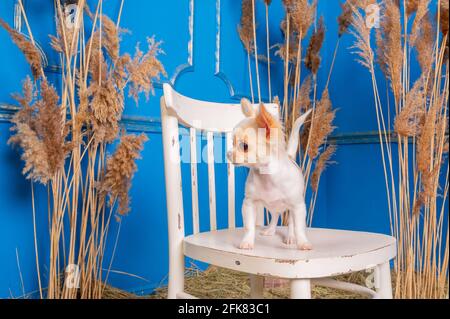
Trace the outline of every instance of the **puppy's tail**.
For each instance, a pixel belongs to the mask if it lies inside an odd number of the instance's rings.
[[[301,128],[312,111],[313,110],[309,110],[295,121],[295,122],[290,135],[287,147],[287,152],[288,156],[294,159],[295,159],[298,148],[299,142],[299,134],[300,128]]]

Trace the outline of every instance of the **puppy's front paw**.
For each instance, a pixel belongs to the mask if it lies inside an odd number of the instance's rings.
[[[313,248],[312,244],[308,242],[302,242],[304,243],[300,243],[298,244],[298,248],[299,250],[308,251],[313,249]]]
[[[254,247],[254,243],[247,241],[243,240],[245,241],[242,241],[239,247],[240,249],[245,250],[252,250]]]
[[[274,236],[276,231],[276,229],[272,228],[267,228],[263,230],[259,233],[263,236]]]
[[[296,240],[294,236],[287,236],[284,241],[285,244],[288,245],[294,245],[296,242]]]

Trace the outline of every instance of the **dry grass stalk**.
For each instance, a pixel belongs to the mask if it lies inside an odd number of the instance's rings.
[[[446,160],[444,156],[448,141],[447,131],[448,113],[448,70],[444,66],[448,65],[448,58],[445,54],[446,48],[446,35],[442,35],[443,42],[439,46],[440,39],[431,20],[429,0],[410,1],[405,8],[399,6],[399,2],[389,0],[384,3],[385,16],[382,23],[382,29],[378,33],[377,43],[380,54],[379,61],[386,76],[391,83],[392,93],[396,101],[394,129],[397,134],[396,142],[398,150],[398,171],[394,171],[394,158],[392,154],[393,140],[388,134],[390,123],[386,121],[384,115],[385,109],[380,98],[370,39],[371,30],[363,26],[363,18],[359,10],[354,8],[352,33],[356,38],[355,48],[361,59],[359,61],[369,70],[372,80],[375,106],[378,125],[392,234],[398,239],[398,249],[395,270],[397,274],[395,282],[395,298],[442,298],[447,296],[445,289],[448,282],[448,240],[444,243],[444,238],[448,237],[448,228],[443,227],[448,188],[448,177],[446,181],[442,207],[438,202],[440,187],[439,179]],[[408,53],[413,46],[417,52],[417,59],[421,67],[421,74],[415,82],[410,79],[411,57]],[[412,25],[406,16],[415,15]]]
[[[83,11],[78,11],[80,26],[69,30],[60,22],[64,20],[62,4],[55,2],[58,17],[57,35],[50,38],[51,46],[62,56],[62,88],[60,97],[43,75],[37,90],[29,78],[23,84],[23,94],[14,96],[22,108],[13,119],[13,134],[9,142],[22,148],[22,158],[25,163],[24,173],[28,178],[48,185],[49,194],[50,238],[50,259],[46,262],[49,266],[48,283],[45,298],[101,298],[106,289],[102,281],[106,240],[114,211],[125,215],[129,210],[128,192],[131,186],[131,179],[136,170],[136,163],[146,137],[123,136],[115,154],[107,161],[105,148],[119,137],[119,124],[124,108],[124,92],[128,85],[133,98],[144,92],[147,96],[154,91],[152,81],[159,79],[166,72],[157,57],[161,52],[160,43],[150,38],[146,52],[138,51],[133,59],[128,54],[120,55],[120,32],[117,24],[101,13],[103,0],[99,0],[94,14],[85,6],[86,0],[79,0],[79,6],[84,7],[92,22],[91,32],[84,27]],[[8,30],[16,44],[23,49],[35,75],[41,66],[33,47],[26,39],[2,25]],[[65,285],[62,264],[77,264],[80,268],[80,289],[73,289]],[[112,203],[108,214],[106,200],[107,193],[114,202],[119,201],[117,206]]]

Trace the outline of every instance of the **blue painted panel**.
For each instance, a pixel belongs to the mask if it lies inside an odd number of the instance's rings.
[[[168,80],[175,80],[175,88],[183,94],[199,99],[223,102],[236,102],[240,95],[250,95],[246,54],[238,37],[237,28],[240,18],[240,0],[221,0],[197,1],[193,0],[145,1],[125,1],[121,26],[133,32],[123,36],[122,52],[133,53],[136,41],[144,47],[146,38],[155,34],[156,40],[163,40],[162,46],[166,54],[161,57],[168,73]],[[140,276],[146,280],[111,272],[109,279],[114,286],[130,290],[150,291],[164,279],[168,271],[167,244],[167,223],[161,135],[157,123],[142,128],[129,119],[126,126],[132,130],[151,130],[131,191],[132,209],[130,215],[122,219],[118,244],[112,270]],[[383,171],[377,144],[361,145],[340,145],[335,159],[338,163],[330,167],[322,177],[314,221],[314,226],[383,232],[388,234],[389,228]],[[10,124],[0,120],[0,276],[0,297],[19,296],[37,289],[36,269],[34,255],[30,184],[20,174],[23,165],[17,153],[6,145]],[[348,34],[341,39],[330,87],[330,93],[334,106],[339,108],[336,120],[339,133],[372,131],[377,129],[371,84],[368,72],[355,61],[355,56],[348,53],[354,39]],[[30,72],[20,52],[10,41],[6,32],[0,29],[0,80],[0,103],[14,103],[9,94],[20,90],[20,82]],[[50,64],[58,64],[58,56],[50,51],[47,41],[49,33],[54,33],[52,1],[24,1],[35,36],[47,54]],[[320,94],[325,84],[337,39],[337,17],[340,11],[338,1],[319,1],[319,12],[324,16],[327,28],[318,83]],[[47,193],[42,187],[36,187],[38,242],[43,280],[48,269]],[[218,225],[221,229],[227,225],[226,170],[225,164],[219,164],[216,170]],[[156,95],[148,101],[141,99],[138,108],[132,99],[127,99],[126,115],[159,118],[159,99],[162,93],[157,87]],[[201,230],[206,230],[209,225],[207,167],[204,163],[199,165],[200,222]],[[275,0],[270,7],[270,35],[272,44],[281,42],[280,22],[284,15],[281,0]],[[189,164],[182,164],[186,230],[192,232]],[[272,53],[272,83],[274,95],[282,95],[283,79],[282,61]],[[247,170],[239,167],[236,172],[236,201],[237,223],[241,225],[240,205],[242,201]],[[259,27],[258,32],[259,54],[266,54],[264,11],[263,1],[257,1]],[[14,0],[2,0],[0,4],[0,17],[12,24]],[[108,238],[106,267],[113,250],[119,224],[114,221]],[[104,1],[104,10],[115,19],[119,11],[120,0]],[[267,65],[260,63],[262,97],[267,98]],[[48,76],[59,88],[60,76],[52,73]],[[206,143],[204,138],[198,145],[199,155]],[[190,16],[193,20],[192,40],[189,30]],[[215,143],[223,146],[223,139],[216,137]],[[216,157],[220,158],[224,155],[216,148]],[[384,91],[384,83],[380,80],[380,91]],[[192,46],[192,57],[189,51],[189,42]],[[20,273],[23,277],[24,289],[21,284]],[[96,1],[89,1],[92,9]],[[16,261],[16,247],[20,262]],[[193,68],[188,68],[191,57]],[[220,27],[216,24],[220,17]],[[251,64],[254,71],[254,60]]]

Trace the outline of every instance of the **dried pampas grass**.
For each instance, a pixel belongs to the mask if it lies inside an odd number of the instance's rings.
[[[336,110],[333,111],[331,101],[329,95],[328,90],[325,90],[322,95],[321,100],[318,102],[312,119],[311,130],[309,133],[309,142],[307,148],[308,155],[311,159],[315,159],[320,153],[320,146],[325,143],[328,136],[333,132],[335,128],[333,124],[335,117]]]
[[[402,35],[402,30],[400,8],[395,4],[393,0],[386,0],[383,4],[381,15],[381,20],[380,27],[377,31],[378,62],[384,74],[390,81],[396,103],[399,103],[402,92],[402,76],[403,58]]]
[[[326,148],[326,149],[320,156],[316,164],[316,166],[311,176],[311,186],[312,190],[316,193],[318,192],[319,182],[321,176],[323,172],[327,167],[328,165],[332,163],[330,160],[335,153],[337,149],[336,145],[331,145]]]
[[[443,36],[448,35],[449,29],[449,2],[444,0],[441,0],[440,3],[440,19],[439,23]]]
[[[47,283],[45,294],[40,284],[40,296],[51,299],[68,298],[100,298],[105,294],[104,269],[105,247],[112,215],[116,212],[122,216],[130,211],[128,192],[131,186],[131,179],[136,170],[135,162],[147,138],[143,135],[139,136],[127,135],[122,137],[114,155],[107,159],[106,154],[107,146],[119,138],[120,122],[124,109],[124,93],[128,86],[130,95],[137,100],[142,92],[148,97],[153,91],[153,81],[158,81],[165,72],[162,64],[158,59],[159,54],[163,53],[158,42],[153,38],[148,38],[148,49],[143,52],[138,48],[133,58],[128,54],[120,55],[120,35],[119,22],[115,23],[102,13],[102,0],[97,2],[95,14],[86,7],[86,0],[79,0],[78,5],[84,7],[93,24],[87,28],[81,16],[79,28],[66,29],[61,23],[64,19],[61,4],[57,0],[57,34],[50,37],[50,44],[61,56],[61,99],[55,89],[47,80],[43,72],[40,57],[29,30],[31,42],[0,20],[1,25],[9,32],[13,40],[24,52],[38,82],[33,83],[29,78],[24,82],[22,95],[14,96],[22,108],[14,115],[12,133],[9,143],[20,147],[25,164],[23,172],[29,180],[48,185],[48,199],[50,238]],[[80,266],[80,289],[72,289],[66,285],[61,265],[75,264]],[[106,210],[108,193],[111,198],[109,216]],[[38,250],[36,245],[36,261],[39,268]],[[35,231],[35,244],[38,235]]]
[[[285,5],[288,12],[292,19],[292,30],[302,39],[307,36],[308,31],[314,22],[317,6],[317,2],[316,0],[309,4],[309,0],[299,0]]]
[[[405,106],[402,109],[396,118],[394,123],[394,127],[395,131],[399,136],[404,137],[416,137],[420,135],[424,120],[424,116],[426,112],[425,108],[426,106],[426,94],[424,86],[425,82],[424,78],[419,78],[415,83],[412,89],[407,93]]]
[[[254,49],[253,29],[253,13],[252,0],[242,0],[242,10],[240,24],[238,27],[238,33],[243,44],[245,48],[248,53],[252,53]]]
[[[446,66],[448,62],[446,43],[441,43],[441,36],[437,31],[430,15],[430,4],[437,4],[429,0],[403,1],[386,0],[383,4],[381,29],[377,33],[378,61],[386,78],[390,81],[392,92],[387,91],[386,100],[395,99],[395,119],[393,127],[397,136],[391,135],[390,110],[389,104],[384,107],[380,94],[370,40],[370,29],[366,28],[361,13],[354,7],[352,31],[356,38],[355,49],[360,58],[359,62],[368,68],[371,76],[385,182],[392,236],[397,237],[398,249],[395,265],[396,276],[395,285],[395,298],[448,298],[447,286],[448,278],[448,229],[443,226],[448,195],[448,177],[445,183],[443,201],[438,200],[441,187],[440,178],[446,159],[444,155],[448,147],[448,70]],[[421,68],[421,72],[414,81],[412,69],[412,58],[416,59]],[[441,5],[447,1],[439,1],[445,20],[445,11]],[[415,17],[411,26],[409,16]],[[413,48],[418,55],[411,54]],[[397,147],[396,157],[392,154]]]
[[[429,71],[433,62],[434,54],[434,50],[435,36],[436,32],[431,20],[431,15],[428,11],[425,16],[421,19],[419,28],[420,30],[415,42],[412,44],[416,46],[418,59],[421,69],[427,74]]]
[[[423,0],[407,0],[405,1],[406,9],[406,14],[409,16],[413,14],[413,13],[417,11],[420,2],[423,2]]]
[[[130,201],[129,195],[129,191],[131,187],[131,181],[133,176],[137,170],[136,160],[140,158],[140,154],[144,144],[148,139],[144,133],[138,136],[132,135],[125,135],[121,137],[119,145],[113,155],[107,160],[107,168],[105,176],[101,183],[100,188],[101,192],[110,194],[110,205],[114,205],[114,201],[118,200],[118,214],[123,216],[127,214],[130,209],[129,205]]]
[[[33,43],[32,41],[27,38],[22,34],[10,27],[4,20],[0,18],[0,24],[9,34],[12,40],[16,45],[22,52],[31,68],[33,76],[35,80],[39,78],[43,73],[42,61],[40,53],[37,47]]]
[[[109,143],[113,142],[116,138],[119,132],[119,122],[121,119],[124,107],[123,95],[118,92],[111,78],[100,84],[93,82],[89,88],[88,94],[92,97],[89,104],[90,108],[90,118],[95,140],[98,143],[104,142]]]
[[[57,95],[56,91],[47,81],[42,80],[40,90],[41,98],[33,103],[33,100],[36,96],[31,81],[28,77],[23,84],[23,96],[15,95],[16,99],[23,108],[16,113],[12,120],[14,125],[10,130],[14,133],[9,140],[9,144],[13,144],[18,146],[23,150],[22,159],[25,163],[25,167],[23,173],[28,179],[45,184],[54,177],[56,173],[63,169],[64,164],[68,151],[68,147],[66,143],[66,137],[67,133],[63,121],[61,110],[58,105],[59,96]]]
[[[320,53],[323,43],[325,35],[325,29],[323,17],[321,17],[319,21],[318,27],[311,37],[309,45],[307,49],[307,53],[305,59],[305,64],[306,68],[310,70],[312,74],[316,75],[321,63]]]
[[[349,1],[348,1],[341,4],[342,13],[339,15],[338,20],[338,27],[339,25],[338,33],[339,37],[340,37],[347,32],[348,28],[352,25],[353,21],[353,11],[352,6]]]
[[[148,100],[149,95],[154,93],[153,82],[160,80],[161,75],[166,76],[165,70],[162,64],[158,58],[159,55],[164,54],[164,52],[160,47],[162,42],[157,42],[153,36],[147,39],[148,50],[145,53],[140,50],[138,43],[135,54],[132,60],[128,63],[126,67],[129,74],[130,89],[129,90],[129,96],[134,98],[137,103],[139,93],[144,93]]]

